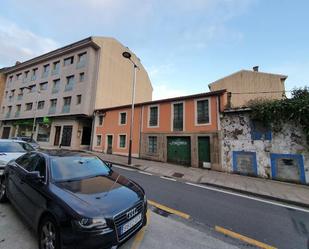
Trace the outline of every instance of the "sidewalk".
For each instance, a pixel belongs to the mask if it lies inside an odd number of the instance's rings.
[[[201,169],[199,168],[189,168],[172,164],[160,162],[132,158],[132,166],[127,165],[127,157],[107,154],[96,152],[92,152],[104,160],[116,164],[137,169],[158,175],[170,177],[177,179],[178,181],[182,181],[207,185],[235,191],[269,199],[275,200],[304,207],[309,208],[309,186],[288,183],[264,179],[220,172]]]

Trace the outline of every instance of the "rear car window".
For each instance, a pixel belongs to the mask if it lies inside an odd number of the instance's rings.
[[[9,152],[13,153],[34,151],[35,149],[30,145],[26,143],[18,142],[9,141],[7,142],[0,142],[0,152]]]
[[[110,171],[109,167],[102,161],[96,157],[87,157],[73,156],[71,157],[55,157],[51,158],[51,173],[53,181],[63,181],[79,179],[87,178],[98,175],[109,175]]]

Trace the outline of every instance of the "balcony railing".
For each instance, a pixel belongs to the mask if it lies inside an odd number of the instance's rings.
[[[52,90],[52,94],[58,93],[59,91],[59,87],[53,87]]]
[[[49,73],[49,71],[44,72],[42,74],[42,78],[47,78]]]
[[[36,79],[36,75],[32,75],[31,77],[31,81],[35,81]]]
[[[10,117],[11,113],[12,112],[8,112],[8,114],[7,112],[5,117],[8,118]]]
[[[70,83],[65,85],[65,91],[69,91],[73,90],[74,86],[74,82],[72,82]]]
[[[15,113],[15,117],[19,117],[20,115],[20,111],[16,111]]]
[[[17,98],[17,100],[22,100],[23,99],[23,95],[21,94],[19,94]]]
[[[56,106],[51,106],[49,109],[49,114],[55,114],[56,112]]]
[[[57,69],[53,69],[51,73],[51,75],[58,75],[59,73],[59,68]]]
[[[70,111],[70,105],[64,105],[62,109],[62,113],[69,113]]]
[[[76,64],[76,69],[79,69],[85,66],[86,65],[86,61],[84,60],[85,61],[81,61]]]

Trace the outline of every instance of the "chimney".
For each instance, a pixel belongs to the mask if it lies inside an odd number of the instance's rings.
[[[259,66],[254,66],[253,69],[254,72],[258,72],[259,70]]]

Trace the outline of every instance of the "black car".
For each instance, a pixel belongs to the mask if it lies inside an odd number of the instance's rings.
[[[16,208],[35,230],[38,234],[39,249],[82,248],[88,249],[101,248],[115,248],[131,237],[146,224],[147,201],[144,190],[136,183],[114,172],[108,164],[91,154],[71,151],[36,151],[27,153],[15,160],[8,163],[0,183],[0,202],[5,201],[7,197]]]

